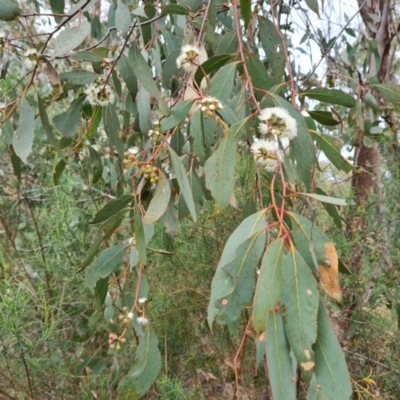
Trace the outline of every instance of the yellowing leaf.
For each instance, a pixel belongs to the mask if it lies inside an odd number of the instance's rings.
[[[327,242],[324,244],[325,248],[325,260],[324,264],[320,264],[319,267],[320,284],[329,296],[339,303],[343,302],[342,301],[342,291],[340,285],[339,279],[338,256],[334,244],[331,242]]]

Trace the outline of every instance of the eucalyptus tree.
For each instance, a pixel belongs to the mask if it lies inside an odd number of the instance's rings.
[[[363,81],[348,89],[329,87],[298,75],[292,55],[291,15],[296,10],[317,16],[320,12],[317,0],[281,2],[217,1],[182,0],[170,3],[154,2],[81,0],[70,4],[60,1],[17,2],[13,0],[0,0],[2,67],[2,127],[15,175],[21,180],[22,166],[33,159],[32,148],[36,134],[43,134],[57,159],[53,177],[56,186],[67,167],[86,179],[88,186],[105,185],[109,199],[90,221],[98,228],[78,272],[86,274],[87,290],[93,292],[109,326],[108,353],[117,358],[121,346],[133,346],[136,355],[130,370],[117,376],[119,397],[133,399],[146,394],[159,373],[162,361],[148,306],[148,263],[147,246],[155,231],[154,224],[163,224],[167,232],[174,233],[187,218],[195,222],[207,203],[213,206],[211,218],[228,217],[239,193],[236,171],[238,157],[247,157],[254,162],[256,182],[246,203],[244,217],[226,243],[213,278],[207,316],[209,327],[245,321],[241,343],[233,363],[237,389],[240,381],[239,356],[246,342],[254,338],[258,363],[266,356],[270,384],[274,399],[296,399],[298,370],[308,386],[307,399],[349,399],[352,391],[345,360],[322,301],[324,290],[335,302],[342,302],[337,251],[331,240],[316,224],[313,206],[320,201],[335,224],[342,228],[337,206],[345,206],[347,201],[327,195],[316,180],[320,150],[334,167],[347,173],[355,169],[340,153],[342,142],[323,129],[345,123],[338,119],[341,111],[359,109]],[[397,96],[397,87],[370,84],[384,96]],[[117,241],[116,232],[128,230],[129,240]],[[326,52],[334,45],[320,37]],[[311,40],[310,32],[305,32],[302,43]],[[317,66],[311,64],[309,77]]]

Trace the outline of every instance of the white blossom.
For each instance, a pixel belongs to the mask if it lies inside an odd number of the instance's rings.
[[[36,49],[32,48],[28,50],[24,53],[24,57],[25,57],[23,61],[27,69],[32,69],[40,64],[40,61],[42,57],[40,53],[38,53]]]
[[[275,143],[269,140],[254,138],[254,141],[251,147],[251,151],[253,152],[255,162],[257,166],[262,167],[271,172],[275,171],[278,164],[278,160],[282,159],[282,154],[280,150],[276,148]]]
[[[181,48],[181,52],[176,61],[178,68],[183,68],[187,71],[190,71],[192,69],[192,65],[198,65],[198,57],[200,54],[200,49],[196,46],[190,45],[186,45]]]
[[[147,298],[145,297],[141,297],[143,298],[139,298],[138,301],[141,305],[142,304],[146,302],[147,300]]]
[[[140,151],[139,147],[136,146],[128,148],[128,153],[132,155],[135,155],[139,153]]]
[[[266,108],[261,111],[259,117],[258,117],[262,122],[259,127],[260,133],[264,135],[270,133],[277,136],[281,138],[287,138],[290,140],[297,136],[297,123],[295,119],[290,115],[286,109],[279,107],[273,107],[269,108]]]
[[[88,87],[85,91],[85,94],[87,94],[87,99],[92,106],[98,106],[96,105],[105,106],[109,104],[109,103],[113,103],[115,99],[115,96],[110,86],[105,84],[101,81],[96,81],[91,84]]]
[[[126,317],[127,315],[127,319],[128,318],[132,320],[134,316],[135,315],[131,312],[127,313]]]
[[[139,324],[143,326],[146,326],[149,322],[150,321],[146,318],[142,316],[140,317],[139,317],[136,319]]]

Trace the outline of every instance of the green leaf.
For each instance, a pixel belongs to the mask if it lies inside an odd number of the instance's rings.
[[[21,160],[16,154],[14,150],[12,145],[11,144],[9,145],[11,156],[11,162],[13,169],[14,174],[17,178],[20,183],[21,181]]]
[[[293,220],[292,231],[292,235],[297,249],[312,271],[316,273],[319,264],[324,264],[325,260],[325,243],[331,242],[330,238],[323,232],[311,221],[304,217],[294,213],[288,212],[289,217]]]
[[[299,168],[300,174],[307,189],[311,187],[312,174],[315,157],[314,146],[308,129],[303,117],[298,110],[297,110],[287,101],[281,97],[272,93],[268,93],[272,97],[275,105],[286,109],[292,117],[296,119],[297,125],[297,137],[291,141],[293,154]]]
[[[341,399],[346,400],[352,398],[352,389],[350,379],[345,360],[341,347],[338,342],[322,302],[320,300],[318,315],[318,335],[316,343],[314,346],[316,365],[314,371],[317,385],[316,386],[317,399],[330,400],[334,400]]]
[[[20,114],[18,127],[13,137],[13,148],[17,156],[25,163],[27,163],[27,158],[30,153],[32,149],[34,133],[34,124],[35,120],[34,113],[32,109],[26,99],[23,96],[18,103],[19,114]]]
[[[305,0],[306,3],[309,8],[319,16],[318,0]]]
[[[267,248],[264,254],[262,261],[253,302],[253,325],[258,335],[265,329],[267,315],[270,310],[274,312],[274,307],[278,304],[281,291],[282,281],[282,264],[284,253],[284,243],[282,239],[276,239]]]
[[[286,64],[286,60],[284,50],[284,44],[276,29],[274,24],[267,18],[259,16],[257,16],[259,23],[258,25],[260,33],[259,35],[262,46],[266,54],[269,66],[271,69],[274,80],[277,84],[281,83],[282,76],[283,76]]]
[[[50,0],[50,6],[53,14],[64,14],[65,4],[65,0]],[[62,19],[61,17],[54,17],[56,22],[59,23]]]
[[[175,127],[177,125],[186,117],[190,110],[193,104],[194,100],[186,100],[179,103],[172,109],[171,113],[168,117],[161,120],[160,125],[162,131],[165,131]]]
[[[187,8],[177,4],[170,4],[162,8],[161,15],[173,14],[180,15],[189,15],[189,11]]]
[[[89,289],[93,292],[97,281],[103,278],[107,277],[118,268],[127,252],[129,245],[122,244],[115,246],[111,247],[103,251],[95,261],[92,266],[87,269],[86,276],[86,282]]]
[[[251,53],[246,60],[246,66],[250,76],[253,85],[255,90],[255,95],[258,100],[261,100],[264,96],[266,91],[270,89],[275,83],[273,78],[268,73],[264,65],[260,60],[259,57]]]
[[[251,1],[249,0],[240,0],[240,9],[242,17],[244,21],[245,28],[246,30],[248,26],[251,18]]]
[[[78,26],[70,28],[66,28],[60,32],[56,39],[54,51],[54,56],[57,57],[67,54],[81,44],[89,34],[91,30],[91,26],[89,22],[83,19]]]
[[[118,3],[117,7],[115,11],[115,24],[119,32],[121,32],[122,36],[125,37],[129,30],[131,21],[131,13],[127,5],[125,5],[122,1],[118,1]]]
[[[216,73],[211,82],[211,87],[210,94],[222,102],[226,103],[230,97],[233,87],[236,74],[237,62],[234,62],[222,67],[217,73]]]
[[[131,68],[128,57],[123,54],[122,53],[121,57],[118,62],[118,68],[121,75],[123,79],[127,86],[129,93],[134,101],[135,98],[137,93],[137,79],[132,68]]]
[[[171,147],[167,148],[169,149],[170,158],[173,170],[180,188],[181,194],[183,197],[194,221],[196,221],[196,214],[192,191],[190,185],[186,172],[182,164],[177,155]]]
[[[325,208],[328,213],[332,218],[337,227],[340,229],[342,228],[342,222],[339,214],[335,206],[331,204],[327,203],[323,203],[324,208]],[[315,189],[316,193],[322,195],[327,196],[327,193],[321,189],[317,187]]]
[[[53,132],[52,128],[50,125],[47,113],[44,105],[42,100],[38,94],[38,102],[39,114],[41,121],[43,129],[50,143],[64,161],[66,161],[63,153],[60,148],[58,141],[54,135]]]
[[[53,179],[54,185],[58,185],[59,179],[62,174],[63,170],[64,171],[66,164],[64,160],[62,158],[57,164],[55,167],[53,175]]]
[[[171,197],[170,182],[161,171],[159,173],[157,185],[154,195],[143,219],[143,224],[153,223],[160,219],[163,215],[167,209],[169,203],[170,195]]]
[[[233,31],[228,32],[223,35],[219,41],[218,47],[215,53],[215,55],[227,54],[231,54],[237,52],[238,46],[238,42],[236,30],[231,30]]]
[[[204,132],[203,121],[203,117],[202,112],[198,109],[193,115],[191,119],[190,126],[190,133],[193,138],[193,150],[203,166],[206,158],[206,150]]]
[[[126,208],[129,203],[133,200],[133,195],[123,195],[117,199],[110,200],[105,206],[97,212],[92,221],[90,221],[91,224],[95,224],[106,220],[118,212]]]
[[[342,156],[338,147],[336,143],[341,143],[339,139],[326,134],[323,134],[314,130],[310,130],[311,135],[317,142],[319,146],[324,153],[336,168],[345,172],[349,172],[353,170],[354,166],[347,160]]]
[[[207,75],[216,70],[218,70],[230,60],[233,56],[232,54],[220,54],[211,57],[204,62],[197,70],[195,76],[195,81],[200,87],[200,84],[203,78]]]
[[[340,124],[340,121],[339,121],[334,118],[332,113],[327,111],[320,111],[316,110],[312,111],[313,110],[307,110],[307,113],[316,121],[326,126],[336,126]]]
[[[139,207],[137,202],[137,198],[135,197],[134,205],[135,227],[135,235],[136,247],[138,254],[139,260],[141,264],[145,265],[147,264],[146,249],[146,241],[142,219],[142,215]]]
[[[317,334],[317,318],[319,298],[316,279],[315,281],[311,271],[301,256],[293,246],[285,259],[283,266],[284,273],[281,299],[285,306],[285,331],[292,350],[295,355],[303,374],[303,376],[308,383],[311,379],[313,369],[315,365],[314,353],[312,347],[316,340]]]
[[[64,81],[72,85],[84,85],[89,84],[95,81],[99,76],[99,75],[94,73],[90,71],[84,71],[74,70],[76,71],[65,72],[60,74],[60,77],[61,81]]]
[[[344,199],[335,198],[328,196],[318,194],[310,193],[298,193],[307,196],[319,201],[323,202],[340,206],[347,206],[348,204],[346,200]]]
[[[109,139],[110,144],[117,150],[121,160],[123,159],[124,149],[124,145],[119,135],[120,129],[121,129],[119,120],[115,108],[113,104],[109,103],[106,107],[103,108],[104,115],[103,120],[104,118],[104,128]]]
[[[351,95],[347,94],[340,90],[336,89],[319,88],[315,88],[299,94],[299,96],[306,96],[313,99],[323,102],[331,104],[336,104],[351,108],[356,106],[356,101]]]
[[[69,109],[65,112],[61,114],[57,115],[53,118],[53,122],[55,126],[64,136],[69,137],[74,136],[79,126],[81,119],[81,112],[80,112],[82,105],[85,100],[85,97],[80,97],[73,101]]]
[[[13,1],[9,0],[0,0],[0,20],[5,21],[12,21],[18,17],[21,13],[22,9],[16,5]]]
[[[93,62],[102,62],[104,58],[92,52],[84,51],[81,52],[78,52],[71,56],[70,58],[77,61],[86,62],[84,61]]]
[[[90,160],[90,164],[91,170],[93,176],[92,179],[92,183],[96,183],[97,182],[101,179],[103,171],[103,166],[100,155],[99,154],[93,147],[89,146],[88,147]]]
[[[137,348],[134,363],[127,375],[120,381],[118,388],[118,399],[123,400],[135,400],[147,393],[150,387],[155,380],[161,368],[161,356],[158,347],[157,339],[150,326],[146,326],[144,333]]]
[[[96,231],[94,239],[88,251],[87,250],[87,255],[81,266],[80,271],[86,268],[91,263],[93,259],[97,254],[101,245],[104,241],[108,240],[118,227],[121,223],[124,216],[127,210],[123,210],[114,214],[103,224]]]
[[[290,347],[285,332],[281,312],[270,311],[264,318],[267,318],[266,335],[266,348],[268,372],[269,381],[271,386],[273,399],[296,400],[296,364],[290,354]]]
[[[204,167],[206,180],[206,186],[210,191],[216,202],[216,206],[220,210],[224,208],[228,205],[233,192],[235,180],[236,152],[236,141],[233,132],[229,132],[224,134],[221,138],[217,149],[206,162]]]
[[[373,89],[378,90],[384,99],[388,101],[394,105],[400,105],[400,86],[396,84],[388,83],[384,84],[372,84],[369,86]]]
[[[135,43],[131,48],[129,52],[129,59],[131,67],[134,73],[139,81],[143,86],[149,94],[157,99],[161,99],[161,94],[154,80],[152,71],[143,57],[141,52],[138,46]]]
[[[225,246],[212,282],[210,300],[208,308],[208,323],[211,328],[215,318],[219,324],[228,324],[235,321],[239,316],[245,306],[250,300],[253,293],[255,282],[255,273],[258,262],[262,254],[265,243],[265,211],[261,211],[246,218],[235,230],[229,238]]]

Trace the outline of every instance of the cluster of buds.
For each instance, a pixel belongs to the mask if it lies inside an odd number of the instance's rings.
[[[3,51],[8,49],[9,45],[8,46],[8,41],[5,40],[5,36],[6,36],[4,32],[0,32],[0,54]]]
[[[120,337],[114,333],[110,333],[109,336],[108,342],[109,344],[109,348],[118,350],[121,348],[120,343],[124,343],[126,342],[126,338],[124,337]]]
[[[266,171],[274,172],[278,164],[278,160],[280,161],[283,156],[281,151],[276,148],[274,142],[267,140],[260,139],[254,138],[254,141],[251,147],[251,150],[253,153],[256,166],[260,167],[264,167]]]
[[[123,307],[122,311],[126,314],[120,314],[118,317],[119,320],[123,322],[122,323],[126,325],[130,324],[130,323],[134,316],[133,312],[128,312],[128,308],[127,307]]]
[[[138,166],[138,162],[136,161],[136,157],[140,150],[138,147],[135,146],[133,147],[128,148],[128,150],[124,152],[125,159],[123,161],[125,168],[129,168],[132,165],[136,167]]]
[[[96,81],[89,85],[85,92],[86,96],[87,94],[87,99],[92,106],[105,106],[109,104],[114,102],[115,96],[110,86],[105,84],[104,78],[97,78]]]
[[[193,65],[196,66],[199,64],[199,56],[201,51],[199,50],[201,49],[196,46],[190,45],[186,45],[181,48],[181,52],[176,61],[177,67],[179,68],[183,68],[187,71],[191,70]]]
[[[144,178],[150,180],[151,183],[154,183],[159,180],[158,175],[158,171],[157,167],[152,166],[149,164],[147,164],[140,169],[140,172],[144,174]]]
[[[206,97],[201,100],[200,103],[200,107],[201,111],[206,112],[213,112],[219,110],[221,110],[223,107],[221,103],[218,99],[215,98],[210,96],[211,97]]]
[[[282,138],[286,138],[290,140],[297,136],[297,123],[295,119],[291,117],[287,110],[279,107],[272,107],[270,108],[266,108],[262,110],[258,118],[262,121],[259,126],[259,130],[262,135],[271,134],[277,137]]]
[[[160,123],[157,119],[153,124],[153,129],[150,129],[148,132],[149,138],[155,142],[156,142],[160,141],[161,135],[160,127]]]
[[[36,49],[32,48],[33,49],[28,49],[24,54],[24,63],[27,69],[32,69],[35,67],[39,66],[43,61],[43,56]]]

